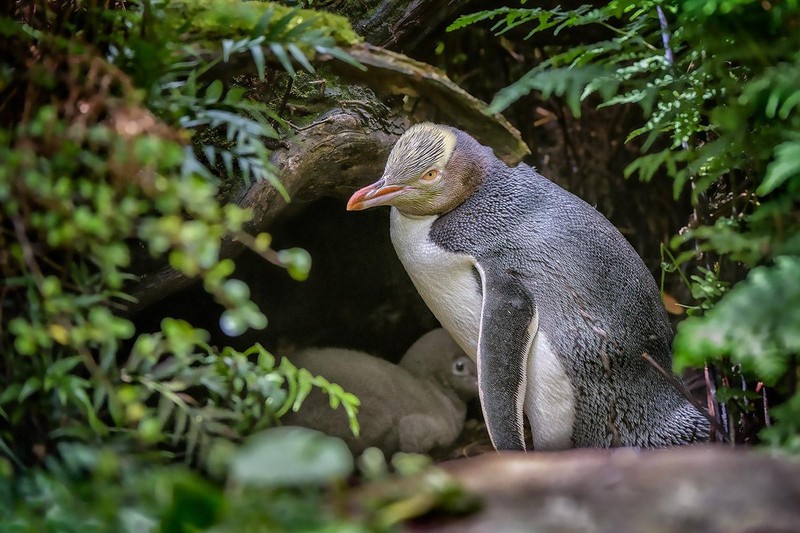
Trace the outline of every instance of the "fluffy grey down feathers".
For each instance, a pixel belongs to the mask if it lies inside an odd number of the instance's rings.
[[[335,348],[312,348],[301,351],[290,357],[292,363],[341,386],[347,391],[355,394],[361,401],[358,414],[362,434],[356,439],[350,431],[345,413],[341,409],[331,410],[327,396],[314,389],[297,413],[290,412],[282,419],[285,424],[309,427],[343,439],[354,454],[359,454],[369,446],[379,447],[388,455],[398,452],[423,453],[452,445],[462,430],[466,412],[465,400],[477,397],[477,372],[474,364],[443,329],[436,329],[423,336],[409,348],[398,366],[362,352]]]

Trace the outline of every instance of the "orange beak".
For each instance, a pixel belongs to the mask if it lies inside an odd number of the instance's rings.
[[[347,204],[347,211],[354,211],[362,210],[377,206],[388,205],[391,200],[409,188],[401,185],[385,185],[385,179],[381,178],[380,180],[357,191],[352,195]]]

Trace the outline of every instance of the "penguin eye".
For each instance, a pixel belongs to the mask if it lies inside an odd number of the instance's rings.
[[[436,179],[439,175],[439,171],[436,169],[430,169],[423,175],[421,179],[424,181],[432,181]]]
[[[459,359],[453,363],[453,370],[454,374],[459,375],[463,374],[465,371],[465,364],[463,360]]]

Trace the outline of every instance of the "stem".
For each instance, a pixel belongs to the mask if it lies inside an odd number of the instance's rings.
[[[277,113],[279,117],[282,117],[285,111],[293,86],[293,78],[290,77],[288,81],[287,86]]]
[[[597,21],[597,24],[623,37],[629,38],[635,38],[636,36],[631,33],[615,27],[612,25],[604,21]],[[641,44],[650,50],[655,51],[656,49],[654,46],[642,39],[640,39]]]
[[[117,397],[115,395],[115,389],[109,377],[98,364],[88,349],[84,346],[77,346],[78,353],[93,379],[95,379],[105,391],[108,399],[108,407],[112,417],[116,421],[116,415],[119,415],[121,412]]]
[[[668,23],[666,16],[661,6],[657,4],[656,9],[660,27],[665,59],[672,68],[674,65],[674,56],[670,41],[671,39]],[[702,192],[696,193],[696,181],[694,176],[690,176],[689,182],[692,193],[692,209],[695,220],[698,224],[702,224],[706,221],[708,217],[703,206],[707,203],[706,195]],[[710,402],[719,403],[719,409],[723,423],[728,421],[725,405],[716,401],[716,391],[713,385],[713,379],[708,379],[710,370],[707,365],[706,370],[707,384],[712,386],[707,388],[710,396]],[[695,253],[699,260],[702,256],[705,260],[706,268],[711,271],[711,262],[707,254],[703,254],[700,249],[698,239],[694,238],[694,245]],[[682,139],[681,144],[682,150],[689,151],[690,147],[688,141]],[[734,432],[731,428],[731,436]],[[720,435],[725,435],[723,431]]]
[[[665,13],[660,5],[656,7],[660,25],[662,41],[664,47],[664,51],[665,58],[669,65],[673,65],[674,61],[674,57],[672,49],[671,50],[669,29]]]
[[[27,237],[22,219],[18,216],[12,216],[11,219],[15,232],[17,238],[20,244],[23,258],[25,263],[34,277],[37,286],[41,291],[41,287],[44,277],[36,261],[35,254],[33,247]]]
[[[718,417],[717,413],[715,396],[712,392],[714,386],[711,380],[709,365],[708,367],[707,363],[704,367],[704,376],[706,388],[707,404],[708,413],[718,421]]]
[[[725,434],[727,434],[727,427],[728,419],[726,407],[724,403],[717,401],[716,392],[716,366],[706,364],[707,380],[707,384],[709,399],[719,410],[715,410],[715,416],[717,417],[718,423],[722,424]]]
[[[278,255],[276,251],[270,248],[265,250],[261,249],[257,246],[255,237],[243,231],[238,231],[233,234],[234,238],[250,250],[272,264],[283,267],[283,263],[278,259]]]
[[[676,269],[676,271],[685,285],[687,289],[691,289],[691,282],[685,274],[680,268],[675,257],[669,250],[666,245],[662,241],[661,245],[662,259],[663,262],[663,255],[666,254]]]

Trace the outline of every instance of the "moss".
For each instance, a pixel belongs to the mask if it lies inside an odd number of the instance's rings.
[[[330,38],[338,45],[351,45],[361,41],[360,37],[354,32],[348,20],[339,15],[308,9],[296,9],[270,2],[231,0],[177,0],[169,3],[168,9],[177,16],[173,19],[165,22],[174,29],[211,38],[218,37],[234,38],[247,36],[261,23],[264,15],[270,13],[269,22],[264,29],[265,35],[276,29],[283,35],[311,19],[313,21],[305,31],[314,31],[315,39]],[[290,22],[281,29],[282,21],[288,14],[295,14]]]

